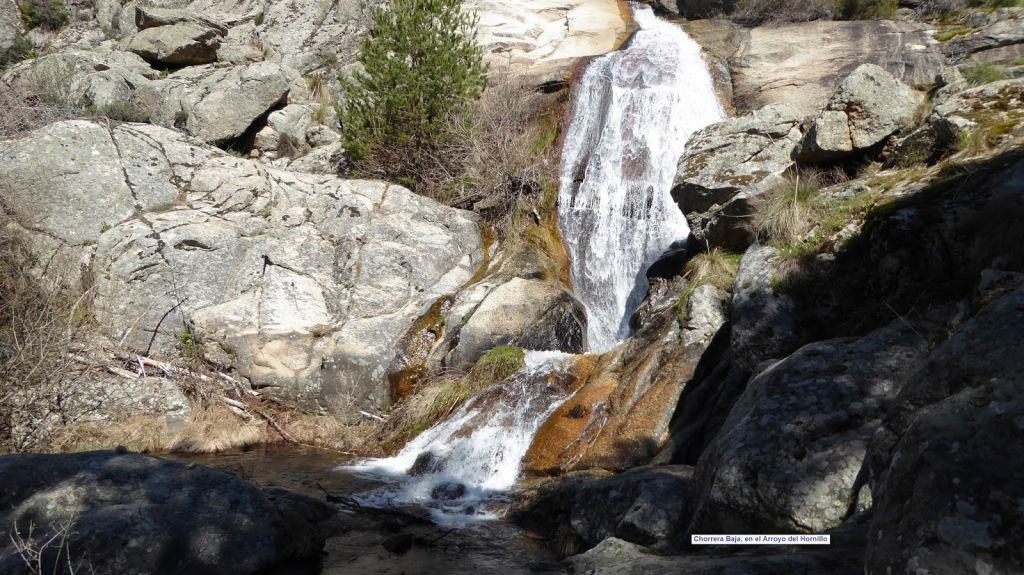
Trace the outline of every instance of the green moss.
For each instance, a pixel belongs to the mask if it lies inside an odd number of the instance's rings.
[[[941,42],[946,42],[953,39],[973,32],[974,28],[964,25],[955,25],[944,28],[937,33],[936,32],[935,39]]]

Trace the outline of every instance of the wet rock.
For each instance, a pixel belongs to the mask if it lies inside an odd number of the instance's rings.
[[[866,456],[868,440],[879,427],[892,401],[923,364],[928,345],[912,328],[898,322],[861,338],[843,338],[810,344],[751,379],[717,436],[698,461],[698,502],[690,529],[694,533],[747,533],[770,527],[779,530],[816,533],[839,525],[857,504],[858,478]]]
[[[626,344],[595,358],[585,358],[578,363],[588,367],[579,374],[581,388],[557,409],[539,429],[524,460],[524,468],[529,472],[547,474],[594,468],[620,470],[645,464],[664,446],[675,406],[689,381],[702,355],[725,320],[725,294],[712,286],[700,286],[689,300],[683,319],[673,302],[653,313]]]
[[[729,119],[704,129],[693,136],[679,162],[671,195],[685,215],[699,243],[733,250],[745,248],[752,241],[747,220],[753,209],[752,200],[782,181],[781,175],[794,164],[791,156],[801,137],[800,126],[802,119],[796,111],[785,105],[767,106],[747,115]]]
[[[261,573],[281,564],[300,564],[318,559],[326,538],[317,524],[333,512],[322,503],[296,495],[266,494],[231,475],[195,465],[187,465],[141,455],[93,452],[70,455],[19,455],[0,458],[0,473],[6,479],[0,490],[0,524],[27,536],[31,524],[35,540],[57,534],[73,552],[70,557],[59,553],[66,549],[55,545],[42,553],[46,572],[59,569],[70,559],[73,569],[115,573],[153,573],[162,572],[221,573],[227,564],[236,573]],[[19,572],[25,565],[9,539],[0,542],[0,572]]]
[[[388,552],[398,555],[402,555],[411,550],[413,542],[413,537],[411,534],[403,533],[385,539],[381,544]]]
[[[451,482],[447,482],[435,486],[431,491],[431,498],[436,500],[445,501],[452,501],[462,498],[466,492],[466,488],[464,484]]]
[[[897,131],[908,126],[913,118],[918,101],[911,89],[880,67],[873,64],[865,64],[855,69],[840,85],[825,108],[813,122],[795,155],[800,161],[818,161],[835,160],[872,147],[880,143]]]
[[[27,189],[47,189],[48,201],[40,203],[36,228],[23,231],[50,257],[76,263],[85,257],[95,274],[95,316],[105,331],[134,349],[151,354],[176,354],[182,332],[187,328],[209,354],[276,397],[311,410],[339,414],[382,409],[390,401],[385,376],[395,342],[426,306],[466,282],[482,260],[480,235],[474,217],[383,182],[354,181],[267,169],[252,161],[235,158],[177,132],[150,125],[73,121],[52,124],[20,139],[4,143],[7,161],[0,165],[0,178],[24,182]],[[70,168],[74,171],[57,179],[53,170]],[[107,195],[97,203],[96,189]]]
[[[127,42],[126,49],[150,61],[174,65],[191,65],[204,64],[216,61],[217,54],[224,32],[215,28],[191,22],[182,22],[174,24],[142,29]]]

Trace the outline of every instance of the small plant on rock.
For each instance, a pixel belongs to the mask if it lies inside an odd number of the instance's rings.
[[[46,31],[57,31],[67,25],[70,20],[70,15],[63,0],[19,0],[18,5],[27,29],[40,29]]]

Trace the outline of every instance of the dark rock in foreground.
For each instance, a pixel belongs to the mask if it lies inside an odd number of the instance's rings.
[[[192,464],[184,464],[138,454],[120,454],[113,452],[93,452],[70,455],[19,455],[0,458],[0,523],[5,531],[17,534],[0,542],[0,573],[20,573],[26,567],[14,540],[29,541],[41,553],[44,573],[76,571],[102,573],[264,573],[286,562],[291,569],[308,562],[313,573],[326,537],[317,524],[333,515],[332,510],[319,501],[283,491],[264,492],[231,475]]]

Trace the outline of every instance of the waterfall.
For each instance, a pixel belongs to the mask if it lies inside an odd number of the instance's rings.
[[[376,507],[388,507],[405,504],[416,504],[429,508],[437,524],[458,525],[470,520],[493,517],[486,504],[500,499],[502,492],[512,487],[517,479],[521,460],[526,453],[538,428],[558,406],[569,397],[558,376],[570,355],[559,352],[526,351],[526,365],[520,372],[475,396],[444,421],[425,431],[407,445],[394,457],[367,462],[347,469],[397,482],[360,497],[361,503]]]
[[[559,227],[570,256],[570,270],[574,291],[587,310],[589,351],[606,351],[628,336],[628,322],[649,288],[645,273],[648,267],[674,243],[690,236],[688,224],[669,194],[678,162],[690,134],[725,117],[699,46],[676,25],[658,19],[648,6],[632,5],[638,30],[625,48],[593,60],[575,88],[573,118],[566,135],[562,159],[559,205]]]
[[[690,228],[669,195],[677,162],[691,133],[724,117],[698,46],[678,26],[657,19],[648,6],[632,5],[639,30],[624,49],[593,60],[576,89],[572,121],[565,140],[559,202],[559,225],[571,259],[571,276],[576,294],[587,307],[590,351],[606,351],[627,335],[629,317],[647,291],[645,270],[676,241],[687,239]],[[358,498],[369,506],[421,505],[430,510],[435,521],[449,526],[492,515],[491,506],[517,481],[521,462],[541,424],[569,397],[566,372],[569,355],[558,352],[527,351],[525,369],[475,396],[449,417],[421,434],[394,457],[365,462],[347,469],[391,481],[383,487]]]

